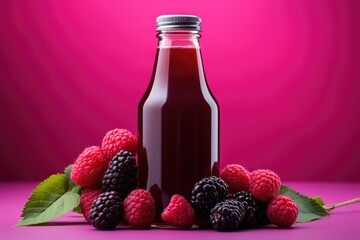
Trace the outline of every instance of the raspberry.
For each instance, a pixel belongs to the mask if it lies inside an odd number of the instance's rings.
[[[155,215],[155,207],[153,198],[149,192],[145,190],[141,189],[136,189],[130,193],[128,197],[124,201],[124,208],[125,212],[126,220],[129,225],[139,229],[145,229],[150,227],[154,219]]]
[[[228,165],[221,171],[220,176],[229,186],[229,190],[232,194],[233,193],[239,192],[245,190],[245,191],[249,191],[249,179],[250,173],[242,166],[238,164],[231,164],[229,165]]]
[[[168,206],[166,207],[161,216],[162,220],[169,224],[170,224],[176,227],[183,228],[190,228],[193,224],[195,220],[196,215],[194,210],[192,207],[183,196],[176,194],[174,195],[173,195]]]
[[[191,198],[190,202],[193,207],[199,216],[203,216],[204,217],[209,216],[211,208],[215,206],[218,202],[222,200],[227,196],[228,192],[228,185],[221,179],[215,176],[211,176],[201,180],[195,184],[191,194]]]
[[[266,201],[270,199],[272,197],[280,190],[280,186],[281,184],[280,179],[278,175],[272,171],[267,169],[260,169],[253,171],[250,176],[250,191],[257,200],[262,201]]]
[[[242,191],[227,197],[229,199],[233,199],[238,201],[243,204],[244,208],[245,206],[246,214],[243,223],[245,227],[251,227],[255,225],[256,221],[256,206],[255,199],[251,193],[247,191]]]
[[[80,206],[84,217],[88,223],[91,223],[90,215],[91,209],[93,202],[97,199],[99,195],[103,193],[102,189],[100,188],[87,188],[81,193],[80,202]]]
[[[267,208],[267,217],[269,218],[270,222],[282,228],[288,228],[295,223],[298,213],[298,208],[296,204],[294,203],[290,197],[284,195],[281,195],[274,197],[270,202]]]
[[[102,141],[102,147],[104,155],[105,158],[109,161],[121,150],[125,150],[130,152],[134,155],[136,155],[137,145],[137,141],[135,136],[129,131],[125,129],[114,129],[112,130],[107,132]]]
[[[232,200],[230,199],[217,203],[211,210],[210,219],[212,227],[217,230],[222,231],[232,231],[238,229],[241,225],[245,217],[245,209],[243,205],[243,204],[236,200]]]
[[[94,227],[98,229],[105,230],[114,229],[122,220],[123,212],[123,208],[120,195],[117,192],[113,191],[111,192],[107,192],[100,194],[98,198],[93,202],[91,210],[90,218]]]
[[[118,192],[123,199],[133,190],[136,188],[137,182],[137,172],[136,161],[134,157],[131,153],[127,151],[122,150],[111,160],[110,165],[103,178],[102,185],[104,191],[114,191]]]
[[[77,184],[84,187],[94,187],[101,186],[101,182],[104,174],[108,166],[107,162],[104,158],[101,148],[97,146],[92,146],[84,149],[82,153],[78,157],[75,161],[71,173],[71,179]]]

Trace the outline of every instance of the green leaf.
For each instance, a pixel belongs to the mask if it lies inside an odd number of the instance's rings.
[[[83,214],[82,210],[81,209],[80,204],[72,210],[74,211],[72,212],[75,212],[79,214]]]
[[[78,185],[75,185],[72,189],[68,189],[72,192],[77,193],[81,193],[82,191],[82,187]]]
[[[68,180],[69,184],[69,191],[76,193],[77,193],[81,196],[83,189],[82,187],[76,184],[72,181],[70,177],[73,165],[72,163],[65,168],[64,173]],[[73,211],[77,213],[82,214],[82,213],[81,209],[80,204],[74,208]]]
[[[61,216],[69,212],[79,205],[80,197],[78,193],[68,191],[69,187],[69,183],[67,177],[63,174],[56,174],[51,176],[39,184],[33,191],[26,204],[25,205],[21,216],[23,219],[18,222],[18,226],[32,225],[42,223]]]
[[[71,190],[76,184],[71,180],[70,176],[73,165],[74,164],[71,164],[69,165],[65,168],[64,173],[67,179],[68,179],[69,185],[69,190]]]
[[[313,199],[303,195],[295,191],[289,187],[285,185],[281,185],[280,192],[279,190],[278,195],[283,194],[287,195],[292,198],[293,201],[295,202],[299,209],[299,213],[297,218],[296,221],[299,222],[306,222],[314,220],[319,218],[323,216],[327,216],[329,215],[327,211],[323,209],[321,205],[319,205],[317,201]]]
[[[321,197],[320,196],[316,196],[311,199],[315,200],[318,205],[323,206],[324,206],[324,203]]]
[[[77,193],[80,197],[81,195],[81,194],[84,188],[77,185],[70,191]],[[80,202],[77,207],[76,205],[76,207],[72,210],[75,212],[81,214],[83,214],[81,209]]]

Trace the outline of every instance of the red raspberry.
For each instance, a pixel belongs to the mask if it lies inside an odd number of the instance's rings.
[[[107,132],[105,136],[102,141],[102,150],[103,148],[104,157],[109,161],[121,150],[125,150],[131,152],[134,156],[136,155],[137,147],[137,141],[135,136],[129,131],[125,129],[114,129],[112,130]]]
[[[250,191],[257,200],[262,201],[266,201],[270,199],[272,197],[280,190],[280,186],[281,184],[280,179],[278,175],[272,171],[267,169],[260,169],[253,171],[250,175]]]
[[[84,187],[92,187],[101,186],[102,180],[104,174],[107,169],[108,165],[107,161],[104,158],[101,148],[97,146],[92,146],[84,149],[82,153],[78,157],[75,161],[71,173],[71,179],[77,184]]]
[[[297,206],[290,197],[283,195],[278,195],[280,196],[275,196],[270,202],[267,208],[267,216],[271,223],[272,223],[282,228],[288,228],[295,223],[299,211]]]
[[[166,207],[161,216],[162,220],[169,224],[170,224],[176,227],[183,228],[190,228],[193,224],[195,220],[196,215],[194,210],[192,207],[183,196],[176,194],[174,195],[173,195],[168,206]]]
[[[141,189],[137,189],[132,191],[129,195],[124,201],[124,209],[126,220],[129,225],[139,229],[144,229],[149,228],[154,219],[155,215],[155,207],[154,200],[152,196],[148,191]]]
[[[102,189],[100,188],[86,188],[81,194],[80,201],[80,205],[83,215],[85,218],[87,222],[91,224],[90,214],[92,205],[95,199],[97,199],[99,195],[103,193]]]
[[[244,190],[245,191],[249,191],[249,183],[250,173],[242,166],[238,164],[231,164],[229,165],[228,165],[221,171],[220,176],[229,186],[229,191],[232,193],[236,193]]]

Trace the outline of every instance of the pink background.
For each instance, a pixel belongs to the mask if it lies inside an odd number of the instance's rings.
[[[360,50],[360,1],[355,0],[279,1],[258,0],[246,1],[102,1],[92,0],[34,1],[0,1],[0,100],[1,104],[0,133],[1,145],[0,180],[40,180],[55,172],[59,172],[68,164],[72,162],[85,146],[100,144],[104,132],[117,127],[129,129],[136,133],[137,119],[137,105],[149,82],[156,50],[155,19],[157,15],[174,13],[193,14],[201,16],[203,20],[203,36],[201,43],[208,82],[220,104],[221,112],[221,164],[242,163],[250,170],[257,168],[269,168],[277,171],[283,180],[360,180]]]

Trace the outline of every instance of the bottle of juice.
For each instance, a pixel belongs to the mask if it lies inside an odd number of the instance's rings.
[[[165,15],[157,17],[157,29],[159,42],[151,81],[138,106],[138,128],[139,138],[138,161],[139,183],[140,187],[150,190],[155,200],[157,217],[168,204],[172,195],[180,194],[189,199],[194,184],[203,178],[212,175],[218,175],[219,153],[219,107],[213,95],[209,89],[205,76],[203,66],[199,42],[201,28],[200,26],[201,20],[198,16],[184,15]]]

